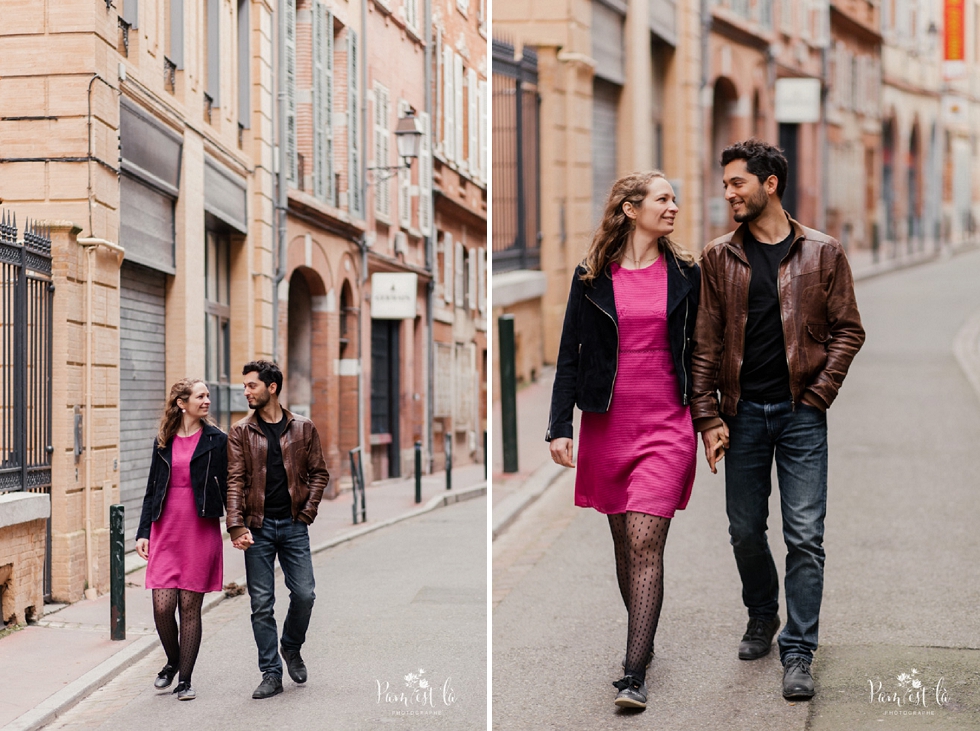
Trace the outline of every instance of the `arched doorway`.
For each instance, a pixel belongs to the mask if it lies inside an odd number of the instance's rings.
[[[284,396],[289,410],[303,416],[310,417],[312,400],[312,346],[313,342],[312,299],[309,283],[306,276],[297,269],[289,280],[288,307],[287,364]]]
[[[340,472],[344,475],[350,475],[349,451],[359,445],[358,414],[357,368],[358,338],[358,310],[355,305],[355,300],[349,279],[342,284],[339,306],[338,371],[338,408],[337,421],[338,445],[341,459]]]
[[[915,121],[910,137],[908,157],[907,220],[908,247],[911,252],[917,239],[921,242],[922,231],[921,226],[921,151],[919,123]]]
[[[706,197],[708,226],[707,231],[709,240],[724,234],[732,227],[730,209],[721,192],[719,161],[723,150],[735,141],[736,130],[734,128],[733,118],[738,96],[737,90],[732,81],[724,77],[719,77],[714,84],[711,118],[711,154],[705,174],[709,193]]]
[[[888,118],[883,122],[882,131],[882,197],[884,205],[885,225],[885,237],[887,241],[894,242],[896,238],[895,215],[895,118]]]

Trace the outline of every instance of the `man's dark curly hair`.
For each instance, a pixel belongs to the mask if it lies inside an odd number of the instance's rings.
[[[748,172],[754,174],[762,184],[773,174],[777,177],[776,196],[782,199],[787,184],[788,170],[788,164],[782,150],[775,146],[754,137],[744,141],[738,142],[724,149],[721,156],[721,164],[723,168],[733,160],[745,159]]]
[[[260,380],[265,384],[267,388],[274,382],[277,386],[277,394],[281,393],[283,380],[283,375],[279,367],[275,362],[264,360],[258,360],[247,363],[243,368],[242,376],[252,372],[256,372]]]

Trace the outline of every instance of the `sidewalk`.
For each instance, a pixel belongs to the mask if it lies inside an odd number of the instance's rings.
[[[24,731],[40,728],[159,645],[154,628],[149,590],[144,589],[145,563],[133,554],[127,561],[126,616],[126,640],[110,641],[110,598],[108,594],[91,601],[83,600],[71,605],[47,605],[40,621],[0,639],[0,675],[4,680],[4,692],[0,704],[0,728],[4,731]],[[354,526],[352,522],[352,495],[348,487],[334,501],[322,501],[316,522],[309,529],[314,554],[364,534],[451,503],[487,494],[482,463],[455,467],[452,473],[453,490],[445,490],[445,472],[422,476],[422,503],[414,503],[414,478],[390,480],[368,486],[365,491],[367,521]],[[224,580],[226,591],[233,595],[244,591],[244,556],[224,538]],[[204,604],[205,613],[225,599],[226,592],[207,594]]]
[[[547,426],[554,373],[554,366],[546,366],[536,381],[520,388],[517,395],[518,459],[518,473],[503,474],[501,406],[499,400],[493,404],[493,432],[496,441],[492,447],[492,523],[494,540],[562,474],[565,468],[552,463],[544,436]],[[975,250],[980,246],[980,242],[973,241],[954,245],[914,247],[911,252],[906,245],[885,243],[876,259],[870,248],[848,251],[848,259],[856,282],[890,272]],[[577,435],[580,412],[575,410],[575,431]]]

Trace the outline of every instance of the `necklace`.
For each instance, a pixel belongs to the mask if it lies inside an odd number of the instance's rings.
[[[624,257],[635,265],[636,268],[641,268],[641,266],[647,263],[652,263],[656,261],[659,257],[659,252],[657,252],[653,259],[650,259],[649,262],[644,259],[638,260],[632,257],[624,251]]]

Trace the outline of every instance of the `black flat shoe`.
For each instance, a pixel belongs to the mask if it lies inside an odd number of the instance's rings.
[[[174,689],[173,693],[177,695],[178,700],[185,701],[196,699],[196,693],[189,682],[182,681],[178,683],[177,687]]]
[[[647,689],[644,682],[630,675],[626,675],[620,680],[613,682],[613,686],[620,690],[615,700],[615,705],[625,708],[645,709],[647,698]]]
[[[177,668],[167,663],[163,668],[158,674],[158,675],[154,682],[154,687],[158,689],[164,689],[170,686],[178,672]]]
[[[782,689],[783,697],[787,699],[809,699],[813,697],[815,692],[814,683],[810,669],[810,664],[805,658],[795,656],[788,658],[784,670]]]
[[[263,676],[263,680],[252,694],[252,699],[263,699],[271,697],[283,692],[281,677],[268,673]]]
[[[773,639],[780,626],[779,616],[775,616],[769,620],[758,618],[749,618],[746,631],[742,638],[738,651],[738,657],[742,660],[754,660],[769,654]]]

